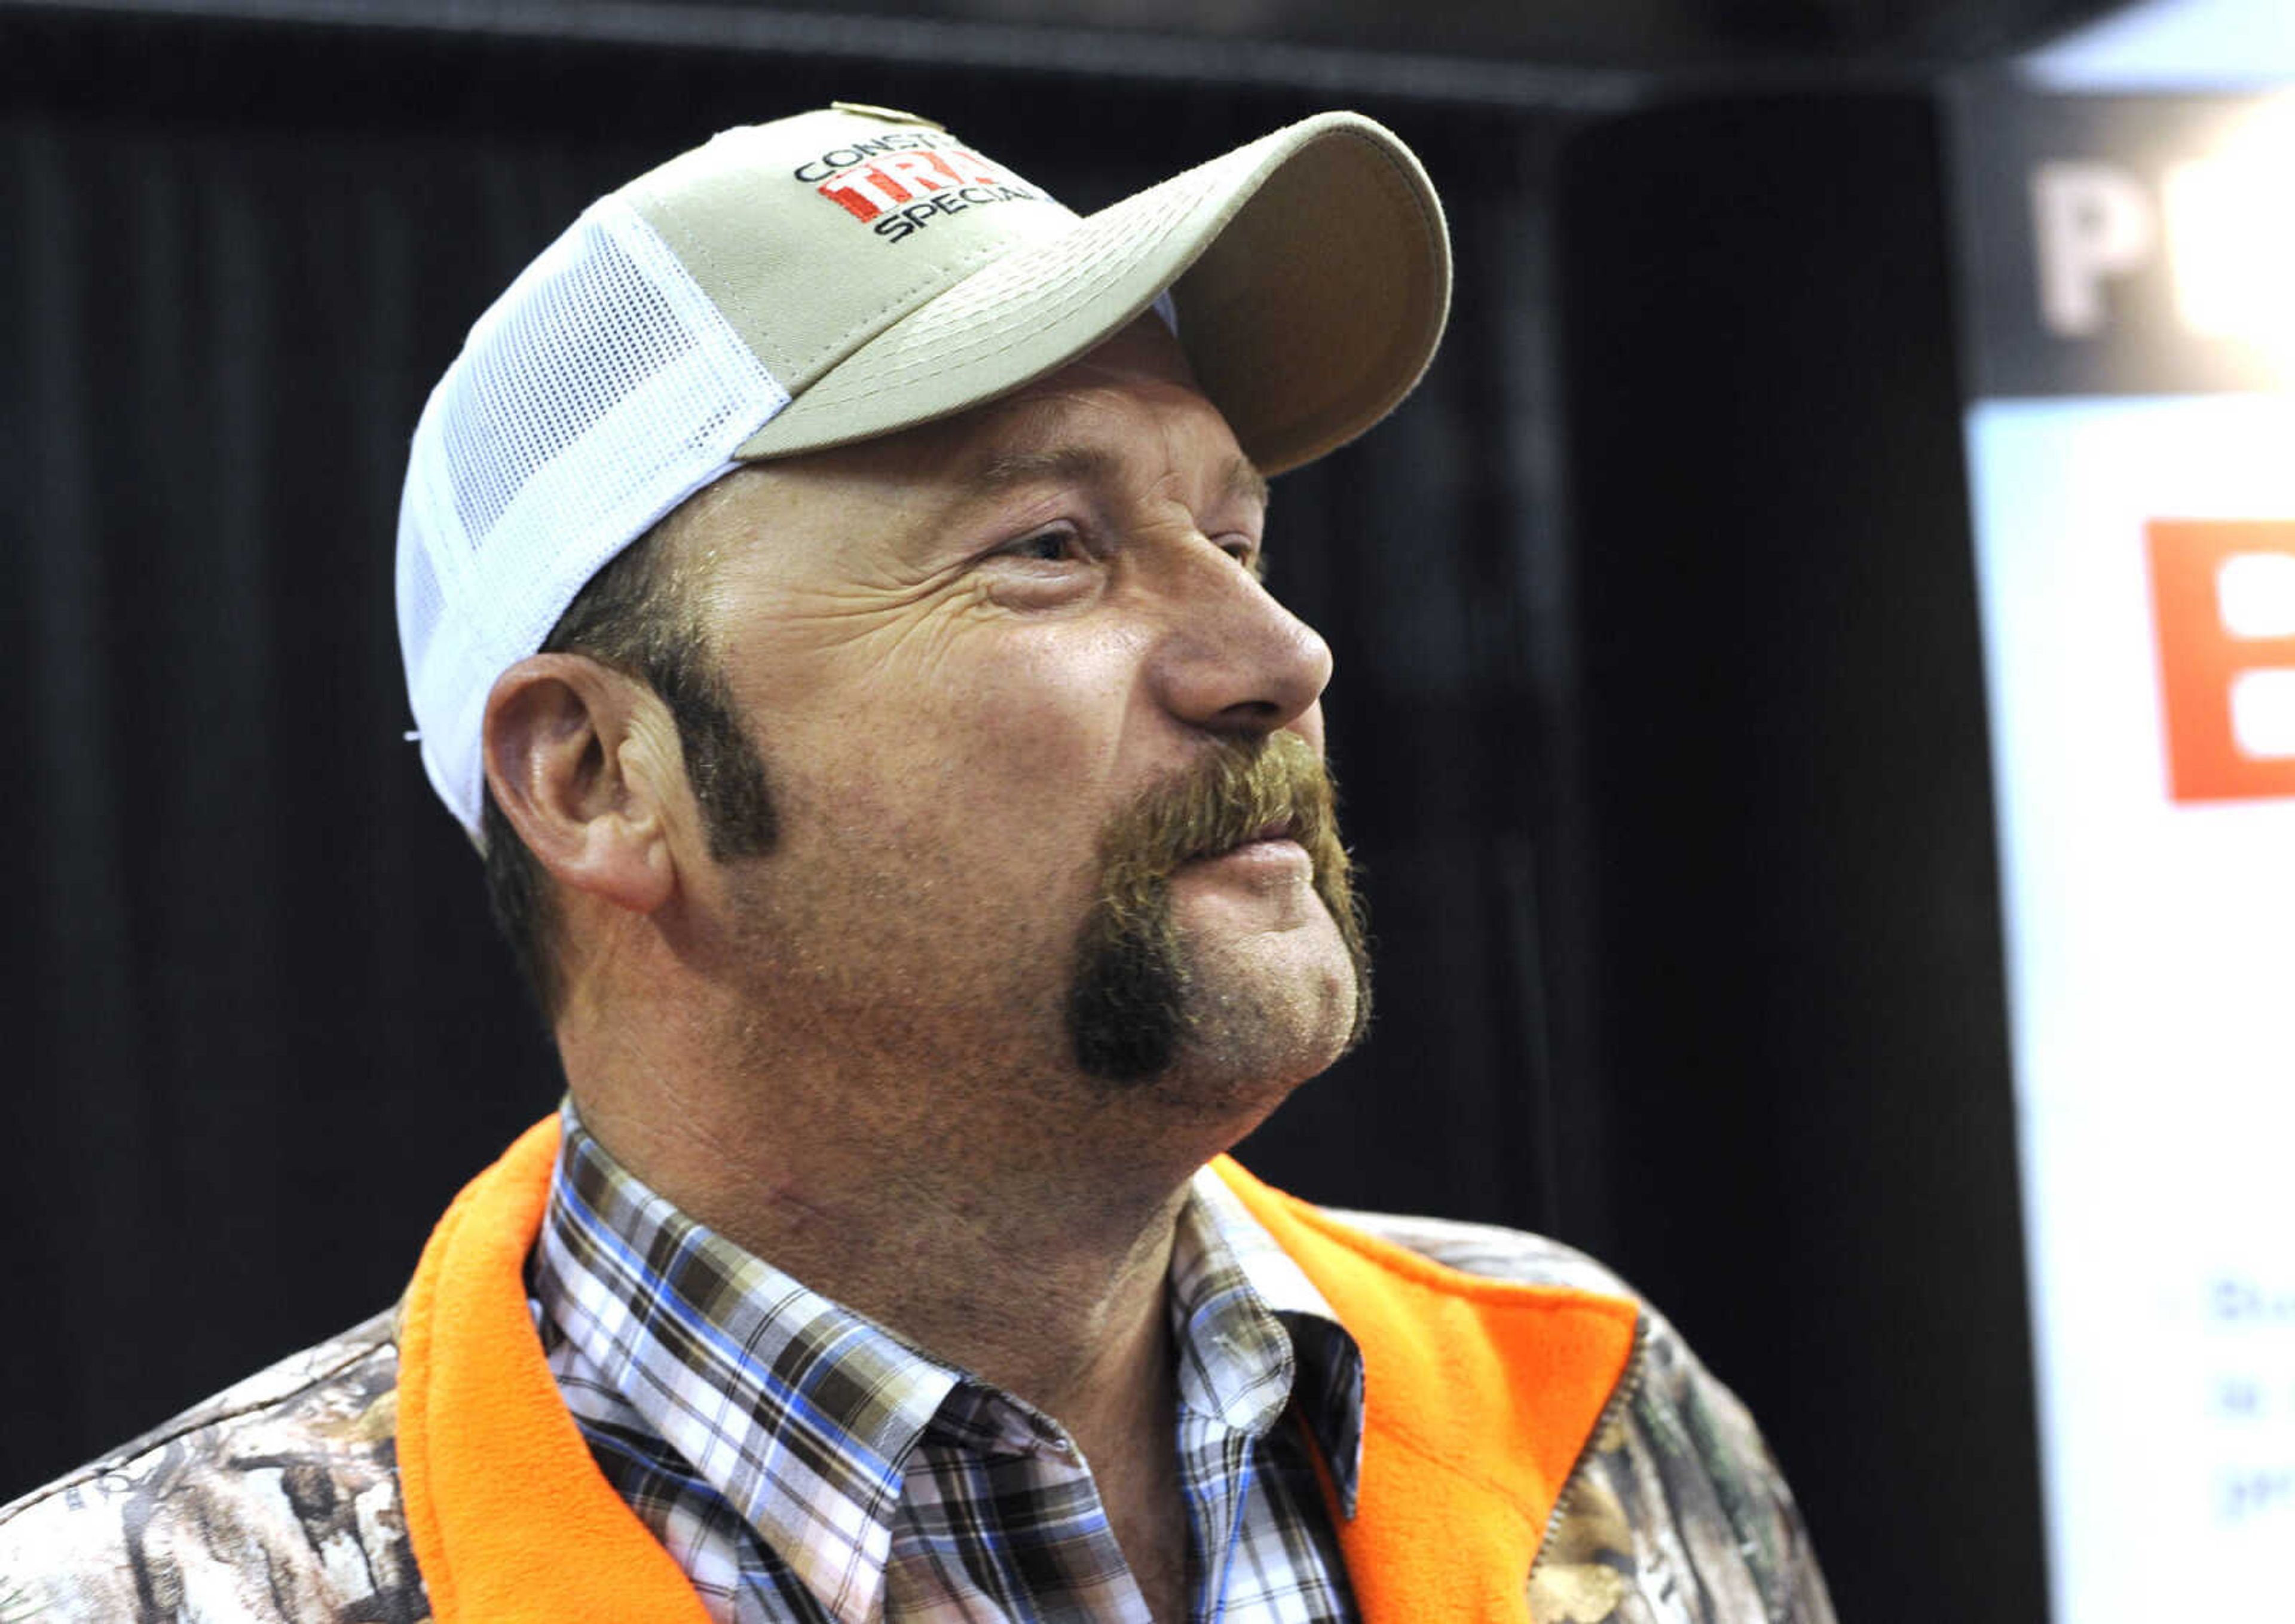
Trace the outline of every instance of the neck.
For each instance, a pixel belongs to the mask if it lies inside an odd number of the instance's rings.
[[[688,1213],[812,1288],[883,1324],[941,1359],[1023,1397],[1064,1422],[1090,1453],[1090,1434],[1147,1393],[1169,1397],[1164,1289],[1176,1215],[1192,1172],[1239,1133],[1232,1124],[1163,1120],[1150,1101],[1078,1080],[953,1075],[941,1064],[924,1077],[902,1073],[880,1053],[865,1065],[783,1053],[771,1065],[725,1070],[689,1055],[617,1053],[560,1030],[568,1075],[586,1126],[628,1168]]]

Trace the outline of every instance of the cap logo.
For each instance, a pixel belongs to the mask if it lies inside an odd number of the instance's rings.
[[[996,202],[1042,200],[1043,194],[943,132],[920,129],[857,141],[825,152],[796,167],[792,175],[890,241],[898,241],[923,229],[936,217]]]

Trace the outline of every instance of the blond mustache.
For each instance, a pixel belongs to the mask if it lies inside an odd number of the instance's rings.
[[[1079,938],[1080,975],[1069,1016],[1080,1062],[1088,1072],[1118,1081],[1140,1081],[1169,1066],[1185,1031],[1188,975],[1170,908],[1170,879],[1183,864],[1262,838],[1287,836],[1300,844],[1311,858],[1314,888],[1338,928],[1355,970],[1358,999],[1347,1048],[1360,1042],[1370,1018],[1368,935],[1351,858],[1338,835],[1335,789],[1325,763],[1305,739],[1286,730],[1251,742],[1221,741],[1196,763],[1148,788],[1109,823],[1100,841],[1101,887]]]

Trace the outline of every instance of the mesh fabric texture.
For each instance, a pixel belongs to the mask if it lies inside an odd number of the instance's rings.
[[[484,796],[480,740],[486,699],[500,672],[535,651],[580,587],[625,546],[693,493],[735,467],[731,453],[787,405],[789,396],[726,322],[657,234],[628,204],[610,196],[592,205],[486,310],[429,400],[414,435],[398,531],[397,600],[403,652],[425,769],[436,790],[476,839]]]

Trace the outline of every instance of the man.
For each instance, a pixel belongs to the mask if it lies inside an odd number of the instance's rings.
[[[1299,124],[1082,221],[936,126],[902,112],[846,105],[720,136],[599,202],[482,317],[417,429],[400,532],[400,608],[411,691],[431,781],[484,850],[494,905],[554,1026],[570,1096],[445,1215],[398,1309],[263,1375],[0,1514],[0,1568],[24,1604],[68,1618],[560,1620],[1828,1620],[1831,1612],[1790,1499],[1741,1409],[1610,1276],[1534,1237],[1428,1220],[1332,1219],[1214,1159],[1360,1035],[1368,1010],[1363,943],[1320,757],[1328,649],[1262,586],[1267,476],[1352,438],[1401,398],[1432,356],[1448,300],[1447,240],[1423,171],[1389,133],[1348,114]]]

